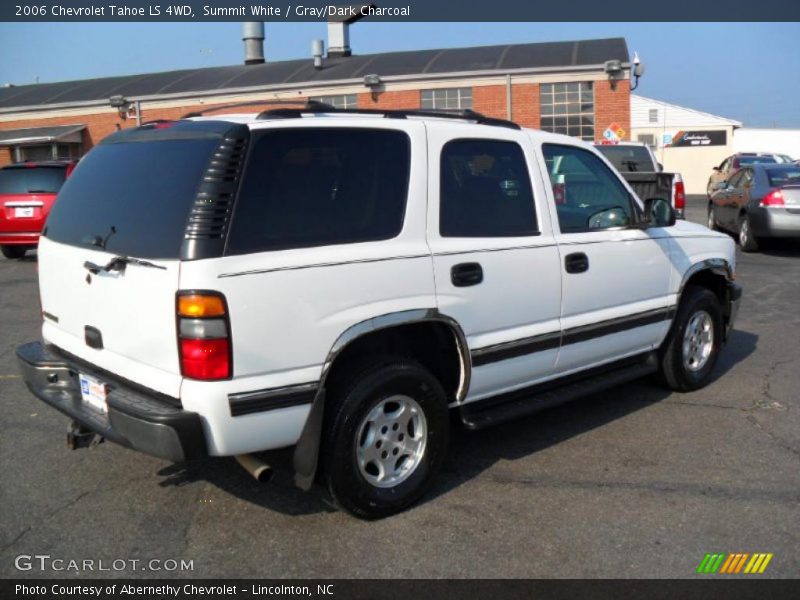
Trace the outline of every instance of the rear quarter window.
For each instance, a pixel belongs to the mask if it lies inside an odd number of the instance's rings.
[[[800,185],[800,165],[796,169],[768,169],[767,174],[770,186],[777,187],[781,187],[787,185]]]
[[[60,166],[46,167],[17,167],[0,169],[0,194],[11,194],[58,193],[66,178],[66,167]]]
[[[410,165],[410,140],[404,132],[391,130],[344,128],[285,128],[253,132],[251,147],[229,234],[227,254],[240,254],[285,249],[383,240],[396,237],[402,229],[405,211]]]

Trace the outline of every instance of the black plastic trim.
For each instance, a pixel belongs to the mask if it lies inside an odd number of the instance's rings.
[[[66,359],[52,347],[46,347],[38,341],[18,346],[16,353],[25,383],[30,391],[38,398],[86,428],[119,445],[176,462],[207,456],[206,440],[200,416],[160,400],[157,395],[149,395],[124,385],[117,379],[99,376],[108,386],[106,413],[82,401],[78,372],[95,375],[96,369],[86,369]]]
[[[605,364],[522,389],[462,405],[459,410],[465,427],[469,429],[478,429],[509,421],[573,400],[589,395],[656,372],[658,368],[657,354],[653,351]]]
[[[252,392],[233,394],[229,395],[230,414],[234,417],[286,408],[311,404],[316,396],[318,389],[318,382],[268,389]]]
[[[587,325],[571,328],[561,332],[556,331],[472,350],[471,354],[473,366],[480,366],[525,355],[552,349],[565,345],[583,342],[596,338],[664,321],[671,320],[674,316],[676,308],[672,307],[655,309]]]

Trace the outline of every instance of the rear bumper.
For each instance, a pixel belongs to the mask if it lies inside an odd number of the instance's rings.
[[[107,374],[92,369],[91,365],[79,364],[59,352],[54,348],[35,341],[18,347],[16,353],[24,381],[31,392],[42,401],[110,441],[141,452],[176,462],[207,456],[206,443],[200,416],[159,398],[157,392],[147,393]],[[94,376],[108,384],[107,402],[108,412],[104,413],[83,401],[81,396],[78,372]]]
[[[757,236],[762,237],[800,237],[800,210],[795,209],[791,209],[794,212],[789,212],[790,209],[775,207],[771,208],[756,207],[749,211],[750,222],[753,233]]]
[[[20,233],[16,232],[4,232],[0,229],[0,246],[22,245],[36,247],[40,237],[40,232],[24,232]]]

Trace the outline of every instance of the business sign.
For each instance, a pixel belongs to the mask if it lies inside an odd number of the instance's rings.
[[[727,145],[727,130],[710,130],[708,131],[680,131],[672,137],[671,143],[669,145],[675,147],[719,146]]]

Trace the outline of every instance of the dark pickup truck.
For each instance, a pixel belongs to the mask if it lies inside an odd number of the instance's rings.
[[[661,198],[669,200],[679,218],[684,218],[685,202],[685,189],[681,175],[677,173],[665,173],[649,148],[645,144],[630,142],[622,142],[613,144],[596,144],[596,148],[607,158],[634,190],[641,200],[645,200],[649,198]]]

